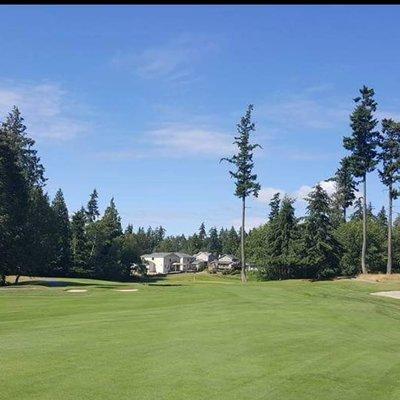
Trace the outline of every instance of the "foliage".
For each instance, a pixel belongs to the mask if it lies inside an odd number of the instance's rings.
[[[360,273],[360,249],[362,241],[362,220],[352,220],[339,226],[335,232],[335,235],[341,246],[342,252],[340,263],[341,273],[345,275],[354,275]],[[372,272],[384,272],[386,260],[385,257],[386,235],[385,228],[377,221],[369,216],[368,223],[368,244],[366,257],[369,267]]]

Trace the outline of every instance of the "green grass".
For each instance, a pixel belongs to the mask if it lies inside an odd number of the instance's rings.
[[[400,396],[400,300],[369,296],[370,291],[400,290],[400,282],[368,283],[350,281],[318,282],[290,281],[240,284],[236,278],[200,275],[176,275],[150,284],[129,284],[140,290],[126,293],[115,291],[122,284],[89,280],[62,280],[72,287],[87,288],[87,293],[67,293],[68,287],[50,287],[39,282],[0,290],[0,399],[78,400],[143,399],[277,399],[398,400]]]

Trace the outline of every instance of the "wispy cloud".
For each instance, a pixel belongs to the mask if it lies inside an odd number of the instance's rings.
[[[202,37],[182,36],[173,41],[165,43],[156,47],[151,47],[137,51],[119,51],[112,60],[112,64],[118,67],[130,69],[141,78],[148,79],[164,79],[173,82],[186,82],[193,79],[193,74],[197,65],[203,60],[205,56],[216,51],[217,45],[215,41],[206,37]]]
[[[159,151],[167,151],[173,154],[204,155],[211,155],[220,156],[232,152],[234,149],[232,136],[218,131],[205,128],[188,126],[176,124],[171,124],[162,128],[147,132],[148,141],[153,147]]]
[[[286,98],[277,99],[276,101],[266,103],[258,107],[258,113],[264,117],[266,121],[274,126],[286,130],[296,130],[303,129],[322,130],[334,128],[339,124],[343,124],[347,121],[352,107],[346,108],[338,103],[323,101],[311,98],[311,95],[305,96],[289,96]]]
[[[135,150],[125,149],[115,150],[99,153],[98,156],[112,160],[136,159],[151,158],[183,158],[195,156],[202,157],[220,157],[229,155],[234,151],[233,136],[205,126],[194,126],[178,123],[169,123],[158,128],[146,131],[137,140],[135,144]]]
[[[285,195],[289,195],[290,197],[294,198],[299,202],[305,202],[305,200],[310,193],[314,187],[307,185],[301,185],[297,190],[293,191],[288,191],[281,189],[270,187],[262,187],[259,193],[257,200],[263,203],[268,203],[272,198],[275,193],[280,193],[281,197]],[[322,187],[328,194],[330,197],[335,191],[335,181],[320,181],[319,183]]]
[[[45,138],[55,140],[67,140],[87,133],[90,129],[90,125],[86,122],[76,117],[79,106],[74,102],[66,91],[56,84],[43,83],[37,84],[23,84],[12,82],[0,83],[0,112],[1,116],[5,116],[11,109],[15,105],[19,107],[25,119],[30,132],[35,138]]]

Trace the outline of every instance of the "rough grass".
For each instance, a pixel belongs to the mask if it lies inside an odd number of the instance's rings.
[[[400,300],[369,296],[371,291],[400,290],[400,282],[369,283],[354,281],[315,282],[292,281],[240,284],[237,278],[187,274],[170,277],[146,284],[125,284],[88,280],[60,280],[68,286],[50,286],[37,280],[0,291],[0,398],[9,399],[73,400],[80,399],[253,399],[396,400],[400,398],[400,352],[399,348],[400,314]],[[138,292],[124,293],[113,290],[122,287],[138,288]],[[86,287],[85,293],[67,293],[67,288]]]

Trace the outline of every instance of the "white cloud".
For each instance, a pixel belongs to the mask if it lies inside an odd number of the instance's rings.
[[[264,105],[259,108],[259,113],[263,114],[267,120],[275,125],[283,126],[289,129],[329,129],[337,126],[337,124],[345,122],[351,112],[351,108],[346,109],[337,104],[327,104],[313,99],[305,98],[291,98]]]
[[[313,187],[306,185],[301,185],[297,190],[290,192],[280,189],[269,187],[262,187],[259,193],[258,201],[265,203],[270,201],[275,193],[279,192],[282,198],[286,194],[291,197],[296,199],[298,203],[304,202],[307,197],[313,189]],[[331,181],[320,181],[319,183],[322,187],[328,194],[330,196],[334,195],[335,189],[335,182]]]
[[[269,203],[271,200],[274,194],[279,193],[282,198],[286,192],[284,190],[271,187],[262,187],[260,191],[259,192],[257,200],[264,203]]]
[[[251,229],[259,226],[266,223],[266,216],[262,217],[258,216],[249,216],[247,217],[246,218],[245,225],[246,229],[244,229],[248,232]],[[238,230],[241,228],[241,220],[239,217],[238,219],[234,219],[231,224],[233,226]]]
[[[233,140],[233,136],[207,127],[194,126],[176,123],[170,123],[158,128],[147,131],[141,135],[135,146],[135,150],[124,149],[99,153],[97,155],[103,158],[119,160],[128,159],[153,158],[182,158],[195,156],[204,157],[222,157],[231,155],[234,150]]]
[[[157,47],[152,47],[136,52],[120,52],[113,58],[112,63],[116,66],[132,69],[139,77],[147,79],[162,78],[167,80],[181,83],[191,79],[196,64],[202,61],[205,55],[215,51],[217,47],[215,42],[206,37],[200,37],[182,36],[173,41]]]
[[[2,117],[8,113],[14,105],[18,106],[24,118],[29,131],[36,138],[40,137],[57,140],[67,140],[83,134],[87,133],[90,128],[89,124],[75,117],[74,115],[79,107],[72,102],[67,92],[63,90],[57,84],[30,84],[0,83],[0,113]]]
[[[168,126],[147,132],[148,142],[158,151],[169,152],[173,155],[209,155],[222,156],[227,155],[234,150],[232,134],[230,135],[213,130],[176,124],[169,124]]]

